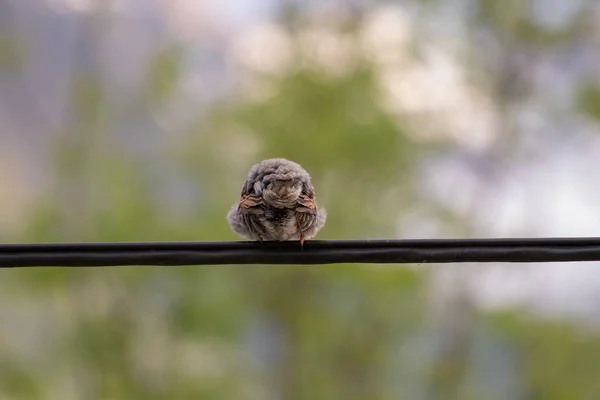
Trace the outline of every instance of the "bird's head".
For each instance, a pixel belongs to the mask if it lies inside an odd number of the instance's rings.
[[[302,191],[303,186],[301,180],[296,179],[283,176],[281,177],[276,177],[271,180],[267,180],[263,181],[266,186],[263,190],[263,199],[268,204],[278,208],[289,208],[293,207]]]
[[[265,203],[277,208],[293,208],[297,203],[298,198],[301,194],[313,189],[309,174],[298,164],[288,160],[279,158],[265,160],[253,167],[250,172],[248,182],[253,187],[254,192],[261,195]]]

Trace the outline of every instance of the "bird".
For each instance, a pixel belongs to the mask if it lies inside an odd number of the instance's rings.
[[[300,164],[283,158],[273,158],[260,161],[251,168],[241,190],[240,200],[232,206],[227,215],[227,219],[232,230],[239,235],[253,241],[280,241],[299,240],[302,247],[305,240],[313,238],[325,225],[327,214],[325,209],[317,205],[315,189],[308,173]]]

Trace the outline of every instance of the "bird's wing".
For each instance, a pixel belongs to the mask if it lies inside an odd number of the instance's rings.
[[[303,213],[308,213],[312,214],[317,212],[317,206],[315,201],[316,199],[313,193],[312,196],[301,194],[297,201],[298,205],[295,211]]]
[[[295,209],[295,213],[297,225],[301,233],[300,239],[302,243],[304,239],[303,234],[309,229],[314,222],[316,217],[317,211],[317,206],[315,200],[316,200],[314,192],[309,192],[309,195],[301,194],[296,202],[298,203]]]
[[[240,198],[238,209],[244,209],[248,210],[263,204],[263,200],[261,196],[254,194],[248,193],[247,187],[247,183],[244,183],[241,193],[241,200]]]

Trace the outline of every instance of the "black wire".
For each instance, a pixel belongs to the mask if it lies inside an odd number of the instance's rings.
[[[254,242],[167,242],[145,243],[126,242],[114,243],[59,243],[37,244],[0,244],[0,268],[40,266],[65,266],[76,267],[99,266],[154,265],[207,265],[230,264],[322,264],[345,263],[448,263],[471,262],[541,262],[600,261],[600,238],[541,238],[537,239],[463,239],[311,241],[305,242],[302,248],[298,242],[266,242],[262,244]]]

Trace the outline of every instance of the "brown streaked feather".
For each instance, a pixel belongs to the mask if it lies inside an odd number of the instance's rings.
[[[298,212],[305,213],[315,213],[317,209],[317,207],[314,198],[313,198],[303,194],[299,196],[297,201],[300,206],[301,207],[297,207],[296,211]]]
[[[315,216],[311,213],[302,212],[298,212],[295,214],[298,228],[299,229],[301,233],[307,231],[313,223],[315,219]]]
[[[263,204],[263,200],[262,197],[255,194],[248,193],[247,188],[247,181],[243,185],[241,192],[241,197],[238,208],[249,209],[257,206]]]
[[[261,197],[256,195],[247,195],[241,199],[239,203],[239,207],[246,208],[246,209],[258,206],[259,205],[263,204],[263,201]]]

